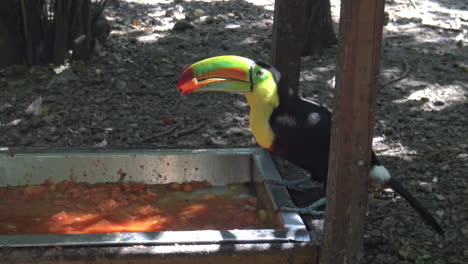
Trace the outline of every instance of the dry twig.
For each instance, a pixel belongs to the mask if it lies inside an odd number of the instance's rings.
[[[409,213],[396,213],[394,214],[387,214],[379,215],[371,217],[368,217],[368,219],[373,220],[382,219],[380,218],[395,217],[408,215],[406,216],[413,216],[413,217],[416,215]]]
[[[141,140],[141,142],[146,142],[156,138],[164,136],[170,134],[176,130],[177,128],[181,126],[181,123],[177,123],[170,127],[170,128],[159,132],[151,135],[151,136],[146,137]]]
[[[175,133],[174,136],[177,137],[184,135],[186,135],[195,131],[199,129],[205,125],[205,124],[206,123],[202,122],[193,127],[185,129],[180,130]]]
[[[438,25],[432,24],[421,23],[421,27],[422,26],[438,30],[440,29],[448,31],[457,32],[461,32],[464,30],[461,28],[454,28],[446,27]]]
[[[93,126],[87,125],[82,125],[82,127],[83,127],[94,130],[105,131],[109,131],[109,128],[105,128]]]
[[[409,73],[410,69],[408,62],[407,62],[405,58],[403,61],[405,65],[405,70],[403,74],[399,77],[395,79],[389,81],[381,85],[381,88],[383,88],[390,85],[402,80],[403,79],[407,77]]]
[[[413,8],[417,9],[418,7],[418,5],[415,5],[417,4],[413,1],[415,0],[409,0],[411,4],[413,7]]]

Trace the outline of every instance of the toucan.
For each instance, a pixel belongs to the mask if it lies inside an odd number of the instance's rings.
[[[310,172],[312,178],[326,185],[328,169],[328,161],[330,145],[332,113],[320,103],[302,98],[296,95],[289,86],[286,78],[282,78],[281,73],[271,65],[238,56],[217,56],[200,61],[193,64],[184,70],[177,83],[177,88],[183,95],[196,92],[216,91],[240,93],[246,97],[250,109],[249,118],[249,125],[256,141],[260,146],[298,166]],[[371,182],[380,185],[387,185],[408,201],[409,203],[436,232],[443,234],[443,230],[437,221],[421,203],[417,200],[395,179],[391,177],[389,171],[382,165],[372,150],[369,175]],[[323,214],[316,209],[326,203],[324,197],[306,208],[297,208],[298,213]],[[291,211],[291,207],[285,210]]]

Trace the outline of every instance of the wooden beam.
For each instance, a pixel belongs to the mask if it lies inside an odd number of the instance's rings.
[[[287,78],[290,86],[296,95],[298,91],[300,72],[301,58],[302,48],[303,50],[305,2],[304,0],[276,0],[275,4],[273,32],[272,53],[272,64],[282,73],[283,77]]]
[[[367,207],[369,163],[372,142],[375,111],[375,100],[377,91],[381,48],[381,42],[384,12],[384,0],[341,0],[341,11],[337,68],[331,143],[327,191],[327,201],[324,231],[324,238],[321,250],[321,263],[325,264],[348,263],[359,263],[362,257],[362,249],[365,214]]]

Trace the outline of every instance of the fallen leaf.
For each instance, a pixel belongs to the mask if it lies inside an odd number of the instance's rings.
[[[42,113],[42,97],[39,97],[31,103],[25,111],[28,114],[32,114],[36,116],[40,116]]]
[[[107,142],[105,138],[104,140],[103,140],[99,143],[95,144],[95,147],[101,148],[107,146]]]
[[[440,210],[439,210],[435,212],[435,214],[441,217],[445,215],[444,211]]]

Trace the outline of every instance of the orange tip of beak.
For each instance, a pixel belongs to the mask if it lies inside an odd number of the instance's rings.
[[[181,95],[185,95],[190,93],[200,87],[197,79],[195,78],[190,79],[192,80],[188,80],[183,83],[179,84],[178,83],[177,89],[182,91],[181,94]]]
[[[184,95],[190,93],[194,90],[198,88],[198,82],[194,75],[192,70],[191,68],[187,68],[182,74],[177,83],[177,90],[181,90],[183,92],[180,94]]]

